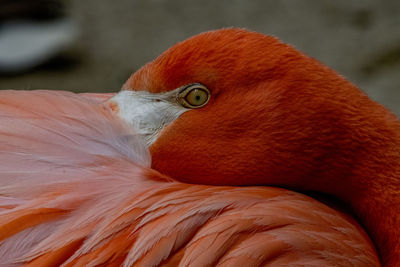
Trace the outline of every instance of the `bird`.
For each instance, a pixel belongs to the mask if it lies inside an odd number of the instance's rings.
[[[175,45],[134,73],[115,95],[105,97],[46,91],[26,92],[4,91],[0,100],[0,151],[3,164],[0,170],[0,234],[1,238],[0,259],[9,264],[27,264],[32,266],[75,265],[174,266],[251,265],[279,264],[375,266],[395,266],[400,261],[398,204],[400,191],[400,122],[393,114],[334,71],[274,37],[242,29],[231,28],[202,33]],[[340,206],[325,200],[325,196],[340,202]],[[318,195],[318,200],[305,195]]]
[[[6,266],[96,266],[100,265],[115,266],[262,266],[266,264],[279,265],[303,265],[380,266],[374,246],[361,226],[345,212],[337,210],[307,196],[288,190],[271,187],[260,187],[214,186],[183,183],[162,174],[151,167],[151,156],[144,139],[129,125],[118,118],[108,104],[100,104],[111,95],[87,94],[79,95],[68,92],[46,91],[1,91],[0,110],[0,158],[2,163],[0,167],[0,263]]]

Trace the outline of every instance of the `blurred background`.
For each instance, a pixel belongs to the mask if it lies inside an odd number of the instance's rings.
[[[299,1],[283,0],[279,1],[257,0],[250,1],[228,0],[213,1],[209,0],[196,1],[192,0],[124,0],[113,1],[99,0],[68,0],[0,0],[0,89],[45,89],[68,90],[78,92],[109,92],[118,90],[131,73],[175,43],[203,31],[225,27],[242,27],[276,36],[336,70],[353,82],[375,99],[384,104],[400,116],[400,1],[396,0],[377,1],[373,0],[317,0]]]

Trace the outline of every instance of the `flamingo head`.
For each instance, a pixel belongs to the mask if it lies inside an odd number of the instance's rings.
[[[151,152],[153,168],[183,182],[219,185],[277,185],[306,190],[316,190],[329,193],[352,194],[355,173],[364,165],[363,160],[376,156],[371,149],[377,146],[375,140],[380,136],[375,124],[384,124],[396,118],[334,71],[286,44],[273,37],[241,29],[224,29],[200,34],[175,45],[132,75],[124,85],[122,91],[109,101],[120,116],[130,123],[144,136]]]

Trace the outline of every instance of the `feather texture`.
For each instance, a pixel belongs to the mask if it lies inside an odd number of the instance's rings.
[[[197,184],[242,186],[259,185],[279,186],[302,192],[319,192],[341,202],[355,215],[372,239],[385,266],[399,266],[400,259],[400,120],[386,108],[372,100],[356,86],[328,67],[274,37],[242,29],[229,28],[201,33],[176,44],[134,73],[123,86],[123,90],[139,91],[144,90],[156,94],[173,92],[177,88],[200,83],[210,91],[210,98],[205,106],[184,113],[169,126],[165,127],[157,139],[150,147],[153,168],[180,181]]]
[[[220,187],[180,183],[151,169],[149,153],[136,133],[111,113],[108,107],[97,102],[103,98],[81,96],[65,92],[32,91],[0,91],[0,98],[0,245],[0,263],[6,266],[18,266],[24,264],[28,266],[118,266],[260,266],[264,265],[351,266],[379,266],[379,261],[371,242],[358,224],[347,215],[303,195],[283,189],[268,187]]]

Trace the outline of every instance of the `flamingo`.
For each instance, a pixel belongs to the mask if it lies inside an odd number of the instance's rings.
[[[347,266],[396,266],[400,261],[399,220],[400,166],[400,122],[390,111],[370,99],[356,87],[332,70],[275,38],[242,29],[224,29],[200,34],[175,45],[133,74],[118,93],[112,96],[50,91],[2,91],[0,101],[0,240],[0,258],[5,265],[50,266],[116,265],[133,266],[259,266],[266,265]]]

